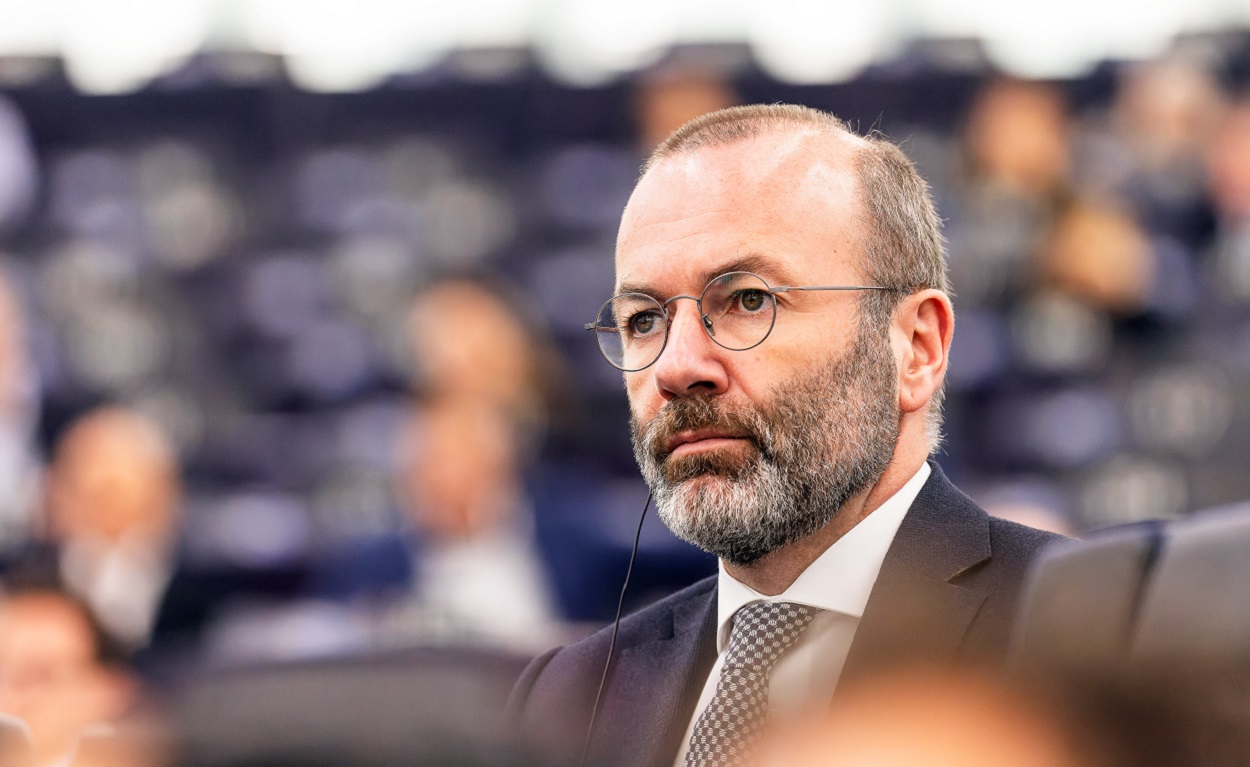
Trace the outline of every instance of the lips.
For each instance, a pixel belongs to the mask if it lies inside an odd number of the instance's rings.
[[[697,445],[701,443],[708,443],[721,440],[739,440],[747,438],[744,434],[717,429],[698,429],[698,430],[678,432],[666,440],[663,445],[663,456],[669,456],[684,445]]]

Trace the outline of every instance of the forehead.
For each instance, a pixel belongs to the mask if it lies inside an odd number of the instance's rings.
[[[693,291],[700,276],[748,261],[775,284],[850,278],[857,274],[858,232],[860,212],[855,164],[858,138],[801,131],[757,137],[722,146],[701,148],[666,158],[649,170],[636,187],[622,218],[616,251],[617,285]]]

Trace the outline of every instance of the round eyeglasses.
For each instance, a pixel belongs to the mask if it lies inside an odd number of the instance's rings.
[[[696,300],[703,330],[712,341],[723,348],[738,351],[748,350],[762,343],[772,330],[776,317],[776,294],[793,291],[897,290],[881,286],[771,286],[760,276],[750,272],[736,271],[717,276],[708,283],[700,296],[678,295],[662,301],[644,293],[624,293],[614,296],[602,305],[595,321],[584,325],[585,329],[595,331],[600,349],[609,363],[625,372],[634,372],[647,368],[658,360],[667,343],[671,322],[668,305],[680,299]]]

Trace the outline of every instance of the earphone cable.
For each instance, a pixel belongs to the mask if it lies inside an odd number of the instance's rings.
[[[639,518],[628,566],[621,590],[606,660],[588,725],[579,767],[585,767],[586,760],[589,750],[590,743],[602,696],[611,667],[625,598],[639,546],[641,532],[653,495],[649,492],[641,514]]]

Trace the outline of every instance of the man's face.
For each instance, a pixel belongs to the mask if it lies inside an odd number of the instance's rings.
[[[745,564],[821,528],[848,499],[875,481],[889,463],[899,431],[897,376],[888,327],[858,315],[858,292],[791,292],[777,294],[777,322],[765,343],[746,351],[729,351],[714,344],[701,329],[693,300],[669,304],[672,325],[666,349],[653,366],[626,376],[636,457],[655,494],[661,516],[677,534],[735,564]],[[618,291],[636,290],[665,298],[680,294],[698,296],[710,277],[740,269],[756,272],[773,285],[864,285],[857,261],[858,208],[851,145],[844,148],[797,134],[781,134],[697,151],[665,160],[642,179],[623,216],[617,247]]]

